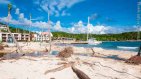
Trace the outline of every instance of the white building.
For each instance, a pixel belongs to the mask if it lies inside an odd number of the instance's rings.
[[[49,32],[40,32],[42,33],[34,34],[33,39],[35,41],[47,41],[45,42],[49,41]],[[50,33],[51,37],[53,37],[52,33]]]
[[[29,35],[29,34],[16,33],[12,33],[12,34],[15,38],[17,41],[23,41],[30,40]],[[2,42],[6,42],[11,41],[13,40],[10,34],[11,33],[8,33],[0,32],[0,40],[2,40]]]

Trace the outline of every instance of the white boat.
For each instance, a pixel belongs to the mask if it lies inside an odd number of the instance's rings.
[[[98,41],[94,38],[90,38],[89,40],[89,29],[90,23],[89,18],[88,16],[88,19],[87,30],[88,28],[87,33],[87,43],[91,45],[97,45],[101,43],[102,43],[102,41]]]
[[[124,49],[138,49],[138,47],[134,47],[122,46],[117,46],[117,48]]]
[[[102,41],[97,41],[97,40],[93,38],[94,39],[88,39],[87,43],[88,41],[88,44],[93,45],[97,45],[102,43]]]

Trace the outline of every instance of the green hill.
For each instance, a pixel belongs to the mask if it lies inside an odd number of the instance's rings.
[[[100,41],[122,41],[133,40],[137,40],[137,32],[124,32],[126,33],[114,34],[90,34],[89,37],[94,38],[95,38]],[[87,36],[86,34],[74,34],[62,32],[51,32],[53,33],[53,37],[62,37],[75,38],[77,40],[86,40]],[[140,36],[141,38],[141,35]]]
[[[133,40],[137,40],[137,32],[124,32],[126,33],[114,34],[90,34],[89,37],[91,38],[95,38],[100,41],[122,41]],[[85,34],[75,34],[63,32],[51,32],[53,33],[53,37],[56,37],[54,38],[58,37],[62,37],[75,38],[77,40],[84,40],[84,42],[87,38],[87,35]],[[30,33],[28,32],[30,31],[26,30],[20,28],[16,28],[9,26],[11,32],[16,33]],[[2,30],[4,32],[7,30]],[[0,23],[0,24],[4,24],[2,23]],[[32,31],[31,33],[33,33]],[[141,33],[140,36],[141,37]],[[139,39],[141,40],[141,38]]]
[[[9,27],[10,31],[13,33],[30,33],[28,32],[30,31],[26,30],[20,28],[17,28],[10,26]],[[4,29],[0,30],[3,32],[7,32],[8,31]],[[5,25],[6,24],[0,23],[1,25]]]

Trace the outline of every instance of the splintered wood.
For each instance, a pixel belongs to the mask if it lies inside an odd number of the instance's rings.
[[[63,65],[61,66],[60,67],[49,70],[48,70],[43,74],[48,74],[48,73],[60,71],[66,68],[71,67],[72,71],[76,74],[79,79],[91,79],[87,76],[89,75],[87,75],[82,71],[76,68],[75,65],[79,64],[79,62],[78,61],[74,62],[59,62],[58,65]]]

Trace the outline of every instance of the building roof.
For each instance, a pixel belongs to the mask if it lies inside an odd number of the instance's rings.
[[[45,35],[49,35],[49,32],[41,32],[38,34]],[[50,31],[50,35],[53,36],[53,35]]]

